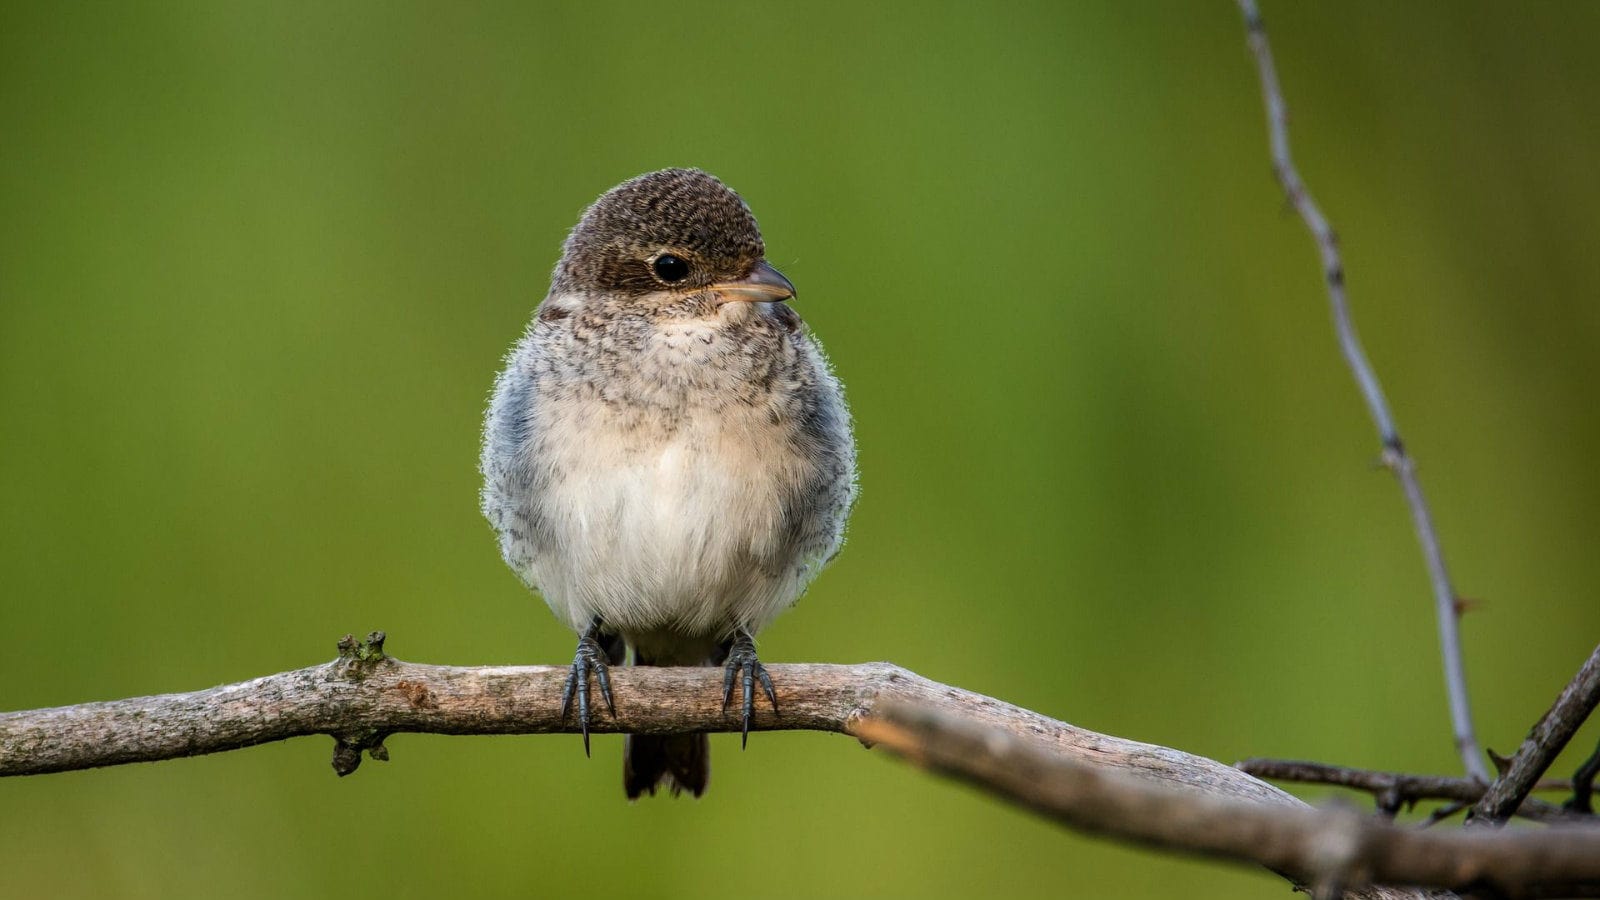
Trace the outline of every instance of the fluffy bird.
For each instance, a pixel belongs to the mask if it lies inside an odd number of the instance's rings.
[[[790,305],[795,287],[768,262],[757,222],[742,198],[716,178],[696,169],[667,169],[636,177],[608,191],[586,210],[566,241],[548,292],[495,384],[484,428],[482,506],[509,565],[580,638],[562,700],[562,716],[576,710],[588,751],[590,679],[614,714],[607,668],[631,658],[639,666],[724,666],[724,709],[741,681],[743,729],[747,739],[757,683],[777,711],[771,680],[756,654],[753,637],[796,600],[839,548],[856,490],[854,440],[842,389],[817,343]],[[707,735],[626,736],[623,783],[629,799],[665,787],[699,796],[710,778]]]

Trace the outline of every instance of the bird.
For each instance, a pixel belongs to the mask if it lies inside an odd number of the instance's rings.
[[[483,429],[481,504],[507,564],[580,638],[560,701],[563,720],[575,710],[588,754],[591,677],[614,717],[609,668],[627,663],[644,666],[721,666],[724,711],[740,685],[742,745],[747,744],[757,685],[778,714],[773,682],[756,652],[754,637],[797,600],[840,548],[857,492],[855,440],[842,386],[818,342],[791,305],[796,289],[769,261],[756,218],[739,194],[699,168],[668,168],[629,179],[594,200],[566,238],[547,292],[494,384]],[[699,797],[710,781],[707,734],[625,736],[624,789],[630,801],[663,787]]]

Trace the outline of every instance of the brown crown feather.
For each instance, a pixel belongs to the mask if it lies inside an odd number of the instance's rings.
[[[691,276],[677,288],[692,288],[745,275],[764,255],[764,246],[756,219],[740,196],[715,177],[697,169],[669,168],[635,177],[606,192],[587,209],[567,239],[552,284],[553,292],[573,291],[642,294],[663,288],[650,269],[650,259],[662,252],[671,252],[691,262]]]

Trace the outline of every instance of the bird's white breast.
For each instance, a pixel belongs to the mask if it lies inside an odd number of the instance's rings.
[[[694,330],[672,329],[659,334],[639,371],[611,378],[618,395],[605,401],[582,395],[540,398],[538,413],[540,463],[556,474],[532,501],[555,542],[532,559],[530,576],[554,611],[578,629],[597,615],[626,634],[659,630],[718,637],[735,624],[758,630],[796,598],[809,578],[803,560],[784,559],[786,500],[812,468],[794,449],[791,423],[776,421],[762,405],[685,402],[683,394],[719,390],[703,356],[716,348]]]

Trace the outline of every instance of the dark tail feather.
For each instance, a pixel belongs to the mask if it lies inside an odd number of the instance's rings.
[[[703,793],[709,781],[709,744],[707,734],[660,735],[626,735],[624,746],[624,785],[629,800],[636,799],[646,793],[653,795],[663,781],[674,796],[685,790],[697,798]]]
[[[648,793],[654,795],[658,787],[664,784],[674,797],[685,791],[698,798],[704,791],[709,781],[709,742],[706,733],[672,735],[626,735],[624,745],[624,786],[630,801]],[[636,648],[634,664],[643,666],[694,664],[695,653],[683,658],[656,658]]]

